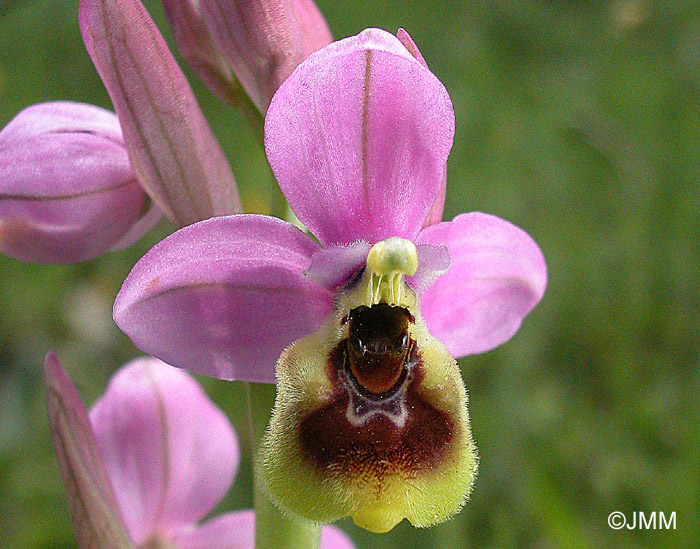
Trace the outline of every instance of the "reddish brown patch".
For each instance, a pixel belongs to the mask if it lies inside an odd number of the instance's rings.
[[[300,443],[305,456],[318,468],[338,471],[345,475],[366,478],[373,478],[381,482],[384,476],[399,472],[415,478],[421,470],[429,470],[438,465],[444,457],[453,438],[455,425],[449,415],[436,409],[421,397],[417,389],[423,377],[423,365],[419,356],[412,370],[412,378],[405,390],[407,417],[403,427],[399,427],[386,415],[374,415],[359,426],[351,425],[346,416],[350,398],[348,391],[357,391],[356,387],[348,388],[339,373],[344,368],[346,340],[342,340],[330,355],[328,362],[335,396],[332,402],[303,419],[300,426]]]
[[[150,282],[145,290],[145,292],[147,295],[152,293],[155,292],[160,285],[160,280],[161,282],[162,275],[158,275],[150,281]]]

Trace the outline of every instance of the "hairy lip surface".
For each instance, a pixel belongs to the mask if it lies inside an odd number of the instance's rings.
[[[369,413],[368,419],[355,426],[348,418],[348,407],[351,406],[352,391],[357,391],[356,387],[345,382],[342,374],[345,368],[345,346],[348,340],[342,340],[329,355],[327,363],[334,390],[334,397],[330,403],[309,415],[301,421],[299,434],[301,447],[305,457],[319,469],[329,469],[367,481],[375,481],[379,490],[385,476],[399,474],[411,478],[418,476],[422,470],[429,471],[439,464],[446,454],[455,433],[455,425],[449,415],[436,409],[422,397],[418,389],[423,377],[423,365],[419,352],[411,353],[414,360],[406,381],[398,390],[403,392],[405,420],[401,422],[394,421],[387,413]],[[384,399],[377,399],[376,406],[381,409]]]

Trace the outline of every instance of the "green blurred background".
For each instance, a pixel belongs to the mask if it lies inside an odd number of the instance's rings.
[[[449,162],[446,220],[463,211],[478,210],[502,216],[527,230],[541,246],[549,267],[549,285],[543,300],[511,341],[492,352],[460,360],[469,394],[473,431],[481,456],[479,476],[470,502],[454,521],[428,530],[415,530],[404,522],[388,535],[374,535],[341,521],[359,547],[700,547],[700,151],[700,6],[697,2],[634,0],[485,0],[427,2],[317,0],[337,39],[374,25],[392,31],[405,26],[452,97],[457,119],[455,143]],[[62,484],[47,430],[41,367],[44,353],[55,348],[84,400],[90,405],[105,388],[108,377],[137,351],[111,321],[111,302],[134,262],[172,229],[164,222],[132,249],[73,266],[34,266],[0,256],[0,547],[73,547],[75,543]],[[0,0],[0,127],[25,106],[41,101],[68,99],[112,107],[80,40],[76,0]],[[264,157],[240,115],[219,105],[188,68],[184,68],[229,158],[248,211],[265,211],[270,177]],[[612,511],[677,513],[677,530],[611,530],[606,521]],[[240,385],[199,378],[242,434],[243,393]],[[245,459],[233,489],[215,512],[252,506],[250,461]],[[158,0],[144,2],[172,47],[173,41]]]

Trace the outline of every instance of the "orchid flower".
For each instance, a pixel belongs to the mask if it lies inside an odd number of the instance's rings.
[[[77,538],[81,547],[253,548],[255,514],[252,510],[230,512],[198,524],[226,493],[232,484],[239,460],[236,436],[228,420],[190,376],[153,358],[137,359],[125,365],[113,376],[105,393],[97,401],[88,415],[74,387],[60,365],[54,353],[49,353],[45,365],[48,415],[59,462],[65,483]],[[354,546],[340,528],[326,527],[321,533],[321,547],[327,549],[349,549]]]
[[[445,520],[465,504],[476,472],[476,453],[470,431],[465,390],[455,358],[487,351],[508,340],[545,292],[546,268],[541,251],[524,231],[493,215],[465,213],[441,223],[447,159],[454,135],[454,116],[449,96],[405,32],[396,37],[378,29],[370,29],[311,54],[278,89],[268,109],[265,124],[265,148],[270,165],[292,210],[316,238],[280,219],[258,215],[221,216],[183,228],[158,244],[135,265],[115,301],[114,320],[139,348],[178,367],[217,378],[277,383],[277,401],[257,464],[269,495],[282,510],[323,523],[350,514],[359,525],[374,531],[387,531],[404,517],[421,527]]]

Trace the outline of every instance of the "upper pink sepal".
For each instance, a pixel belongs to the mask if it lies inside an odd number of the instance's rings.
[[[325,245],[365,240],[371,243],[393,236],[413,239],[422,227],[441,191],[446,162],[454,136],[454,116],[450,99],[443,85],[411,55],[395,36],[378,29],[368,29],[356,36],[336,42],[309,56],[282,85],[272,100],[266,119],[266,151],[271,167],[292,209],[303,223]]]
[[[512,224],[492,215],[474,212],[455,217],[452,221],[435,224],[423,230],[417,240],[418,244],[444,245],[449,250],[450,264],[448,272],[439,277],[420,297],[423,316],[432,335],[442,341],[456,358],[490,350],[508,340],[518,329],[522,320],[542,298],[547,282],[547,270],[541,250],[526,232]]]
[[[111,249],[118,249],[132,244],[152,228],[162,215],[152,204],[137,181],[131,168],[118,121],[114,114],[94,106],[70,102],[52,102],[34,105],[23,110],[0,132],[0,252],[21,260],[42,263],[73,263],[88,260]]]
[[[235,180],[224,154],[211,131],[183,74],[150,17],[139,0],[81,0],[79,14],[80,27],[86,47],[109,93],[120,121],[132,165],[139,181],[160,208],[177,227],[214,216],[240,212],[241,208]]]

